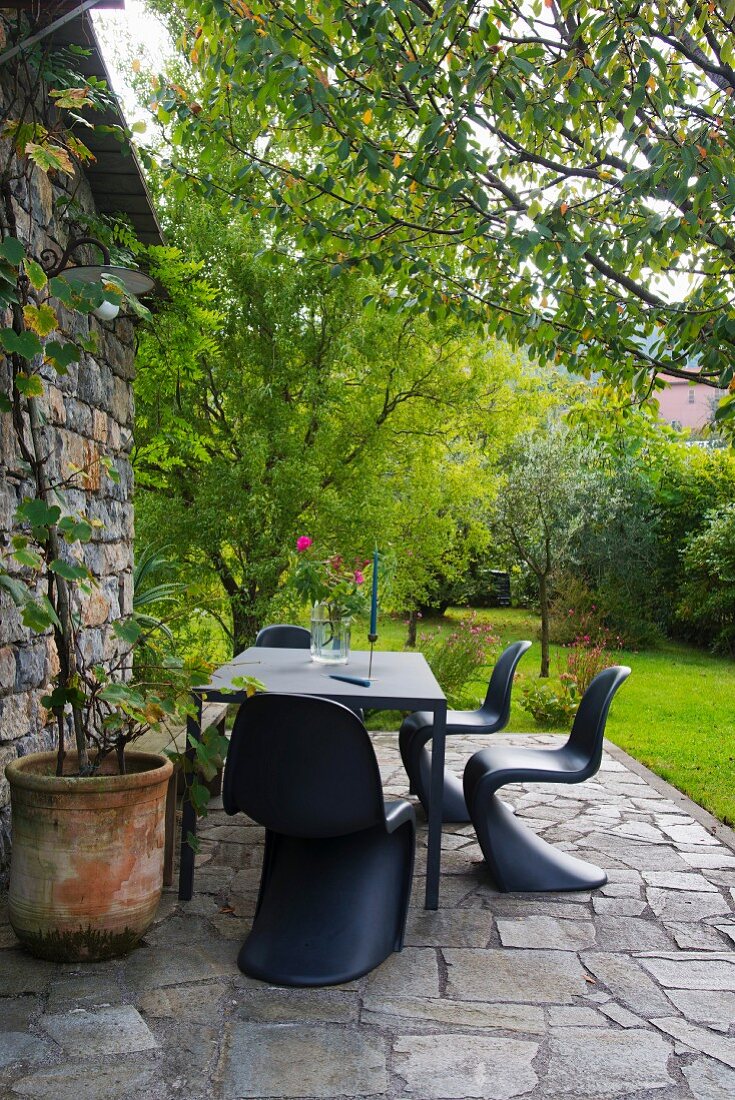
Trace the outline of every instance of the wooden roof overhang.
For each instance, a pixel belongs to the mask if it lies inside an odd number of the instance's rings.
[[[124,214],[130,222],[139,240],[145,244],[163,244],[163,235],[135,148],[124,148],[113,134],[101,133],[96,129],[84,133],[84,141],[96,159],[85,166],[84,171],[90,185],[97,210],[103,214]],[[84,13],[69,20],[52,32],[52,40],[57,48],[72,45],[84,47],[90,55],[75,57],[75,65],[81,76],[103,79],[114,92],[113,85],[89,14]],[[79,6],[79,1],[58,0],[42,3],[37,0],[0,0],[0,9],[21,8],[36,16],[40,8],[50,18]],[[121,107],[117,105],[94,113],[94,122],[100,125],[117,126],[126,125]],[[124,0],[101,0],[97,8],[124,8]]]

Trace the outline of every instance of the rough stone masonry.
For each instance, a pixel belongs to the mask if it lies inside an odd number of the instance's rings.
[[[85,559],[98,584],[81,606],[80,648],[87,662],[113,656],[117,640],[110,629],[114,620],[132,608],[132,538],[133,530],[131,449],[133,420],[134,332],[130,321],[122,318],[110,323],[73,315],[59,306],[63,336],[78,337],[96,333],[98,350],[93,356],[85,354],[63,377],[49,371],[46,397],[43,402],[51,477],[68,477],[76,468],[75,486],[65,494],[65,507],[102,523],[84,550]],[[53,730],[39,701],[55,670],[55,652],[51,636],[34,635],[22,625],[18,611],[6,594],[0,592],[0,881],[6,876],[10,852],[9,793],[3,766],[17,756],[52,747]],[[0,140],[0,171],[13,164],[9,177],[15,226],[4,228],[19,238],[29,252],[37,257],[47,247],[61,249],[85,227],[84,214],[95,214],[92,190],[84,174],[50,176],[13,159],[7,140]],[[0,413],[0,561],[13,571],[8,552],[16,506],[33,489],[18,450],[10,414]],[[16,95],[13,72],[0,74],[0,111],[12,119]],[[5,358],[0,364],[0,392],[10,395],[10,365]],[[120,478],[117,483],[109,477],[101,458],[108,459]],[[0,319],[2,328],[10,323],[8,316]]]

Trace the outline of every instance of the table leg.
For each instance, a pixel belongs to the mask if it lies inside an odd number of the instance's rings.
[[[443,792],[445,757],[446,719],[446,703],[442,707],[434,710],[430,788],[430,801],[428,819],[428,841],[425,910],[437,910],[438,904],[440,871],[443,804]]]
[[[179,886],[178,900],[190,900],[193,893],[194,871],[194,850],[188,840],[189,836],[195,836],[197,824],[195,810],[190,798],[190,787],[193,777],[193,772],[190,767],[184,776],[185,784],[182,806],[182,817]],[[186,758],[193,765],[195,750],[188,740],[191,735],[197,740],[201,738],[202,704],[201,697],[195,695],[196,715],[187,717],[187,737]]]

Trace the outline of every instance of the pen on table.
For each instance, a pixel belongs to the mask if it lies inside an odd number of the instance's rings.
[[[336,680],[364,687],[370,687],[372,682],[368,679],[360,678],[347,675],[329,674],[329,677]]]

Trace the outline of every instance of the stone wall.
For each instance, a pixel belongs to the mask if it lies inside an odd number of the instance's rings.
[[[98,348],[94,355],[85,355],[62,377],[48,371],[48,397],[42,399],[47,423],[45,430],[51,476],[74,477],[74,486],[65,494],[64,511],[85,513],[88,519],[102,521],[89,544],[84,547],[84,557],[98,584],[79,608],[83,625],[78,646],[87,664],[115,654],[117,642],[111,623],[132,608],[132,474],[130,458],[133,419],[134,333],[132,323],[124,318],[108,323],[74,315],[59,307],[62,329],[67,336],[97,334]],[[9,794],[3,771],[5,763],[17,756],[53,746],[53,730],[39,701],[54,672],[56,657],[52,637],[33,635],[21,624],[19,611],[0,590],[0,880],[8,867],[10,848]],[[86,178],[59,175],[54,180],[35,169],[11,181],[13,226],[8,226],[8,211],[0,198],[4,232],[13,232],[35,256],[50,245],[62,248],[78,228],[63,212],[65,199],[72,193],[77,208],[94,212],[93,196]],[[13,572],[14,567],[7,554],[16,506],[33,489],[20,456],[10,414],[0,413],[0,561]],[[10,365],[4,358],[0,364],[0,391],[10,394]],[[0,141],[0,171],[14,162],[6,141]],[[118,474],[118,483],[109,477],[101,458],[107,458]],[[9,83],[0,92],[2,111],[6,110]],[[3,328],[11,322],[8,315],[1,319]]]

